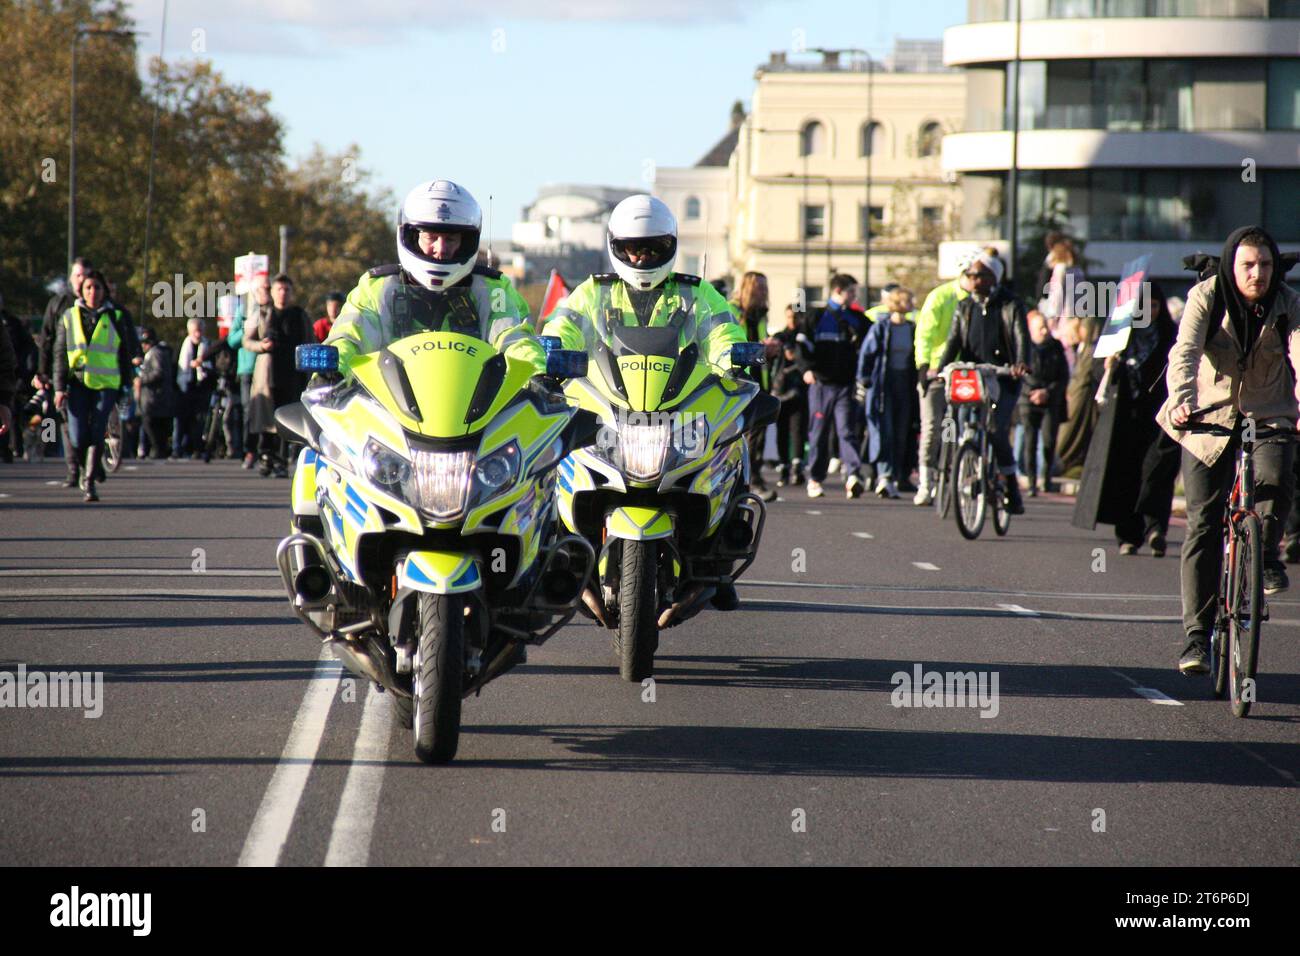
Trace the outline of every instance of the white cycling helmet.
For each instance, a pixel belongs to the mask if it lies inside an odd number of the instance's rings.
[[[973,248],[961,253],[957,260],[957,277],[960,279],[980,258],[982,254],[982,250],[978,248]]]
[[[473,270],[480,242],[482,215],[478,204],[468,191],[448,180],[433,180],[421,184],[409,192],[400,207],[397,229],[397,242],[400,265],[409,275],[427,289],[438,293],[457,283]],[[454,255],[444,260],[435,259],[421,252],[418,240],[420,230],[461,234],[461,242]]]
[[[677,222],[669,209],[661,200],[641,193],[624,199],[612,211],[608,226],[607,247],[611,263],[616,273],[633,288],[644,291],[655,288],[671,273],[677,250]],[[637,265],[633,265],[628,256],[634,251],[643,257]]]

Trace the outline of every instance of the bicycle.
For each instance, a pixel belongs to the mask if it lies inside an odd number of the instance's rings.
[[[122,416],[127,400],[120,396],[111,409],[106,424],[104,448],[104,469],[109,474],[116,473],[120,468],[124,457],[123,450],[124,441]]]
[[[1222,700],[1227,692],[1234,717],[1247,717],[1253,700],[1262,622],[1269,618],[1263,591],[1263,537],[1261,517],[1255,510],[1255,479],[1254,452],[1259,444],[1297,440],[1296,429],[1254,425],[1253,418],[1245,417],[1242,426],[1233,483],[1224,516],[1224,550],[1215,624],[1210,637],[1209,655],[1214,698]],[[1187,424],[1173,427],[1183,431],[1232,438],[1238,431],[1221,425],[1189,421],[1212,408],[1193,409]]]
[[[1006,478],[1001,474],[991,450],[990,432],[999,394],[997,376],[1013,374],[1011,367],[974,363],[951,363],[941,373],[947,405],[941,427],[940,457],[936,508],[942,518],[953,509],[960,534],[969,541],[980,536],[991,505],[994,530],[998,536],[1005,536],[1011,527]]]

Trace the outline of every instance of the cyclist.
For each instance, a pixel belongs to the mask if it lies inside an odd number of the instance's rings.
[[[1221,538],[1223,513],[1235,473],[1235,460],[1244,416],[1252,416],[1258,425],[1295,424],[1300,417],[1294,369],[1300,361],[1300,296],[1283,283],[1278,247],[1270,235],[1257,225],[1236,229],[1226,241],[1216,275],[1198,283],[1189,294],[1166,372],[1169,396],[1156,417],[1162,428],[1183,447],[1182,469],[1187,505],[1187,528],[1181,554],[1182,617],[1187,643],[1178,663],[1183,674],[1207,673],[1208,633],[1214,625],[1222,559]],[[1293,502],[1291,442],[1259,444],[1255,453],[1256,503],[1264,534],[1262,579],[1265,594],[1276,594],[1290,586],[1278,552],[1279,536]],[[1235,429],[1232,438],[1185,432],[1174,426],[1187,424],[1194,408],[1211,408],[1198,421]]]
[[[939,353],[947,339],[958,303],[969,295],[964,275],[978,252],[970,251],[959,258],[956,278],[933,289],[927,296],[916,320],[915,347],[921,424],[919,466],[919,486],[913,501],[918,507],[932,503],[937,482],[935,474],[939,456],[940,423],[944,415],[945,398],[938,375],[941,368],[936,362]]]
[[[339,349],[339,372],[346,375],[356,355],[377,351],[388,343],[419,331],[449,331],[480,337],[505,354],[532,362],[540,374],[546,370],[545,352],[528,323],[528,306],[502,273],[476,264],[482,220],[480,207],[467,190],[446,179],[422,183],[409,192],[400,207],[396,238],[399,263],[370,269],[348,296],[324,343]]]
[[[1010,438],[1011,419],[1019,396],[1021,378],[1027,373],[1030,359],[1030,342],[1024,305],[1002,285],[1003,266],[1000,259],[982,251],[967,267],[964,273],[964,287],[970,293],[957,306],[946,343],[940,351],[935,367],[940,371],[951,362],[973,362],[1012,367],[1011,376],[998,376],[999,396],[990,438],[999,469],[1006,478],[1008,512],[1014,515],[1023,514],[1024,508],[1016,477],[1015,457]]]

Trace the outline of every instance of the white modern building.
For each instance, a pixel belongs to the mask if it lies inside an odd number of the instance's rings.
[[[578,184],[547,184],[539,190],[538,198],[523,210],[523,220],[513,224],[511,237],[514,250],[523,255],[522,282],[544,282],[552,269],[558,269],[566,279],[575,284],[593,273],[608,271],[606,237],[609,215],[618,202],[638,191],[624,188]]]
[[[1153,277],[1187,282],[1180,258],[1198,249],[1217,252],[1230,231],[1243,224],[1262,223],[1282,244],[1300,242],[1300,3],[1295,0],[1022,0],[1017,24],[1016,0],[969,0],[969,23],[945,31],[944,62],[967,70],[965,128],[943,140],[943,167],[961,178],[964,196],[961,239],[1008,238],[1007,198],[1013,155],[1017,155],[1018,243],[1022,270],[1040,260],[1044,232],[1056,225],[1085,240],[1089,274],[1099,278],[1119,276],[1125,262],[1151,252]],[[1018,123],[1012,122],[1013,80],[1019,50]]]

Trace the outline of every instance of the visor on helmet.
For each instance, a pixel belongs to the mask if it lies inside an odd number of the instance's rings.
[[[472,227],[457,224],[404,222],[400,230],[400,240],[404,248],[414,256],[426,262],[440,264],[453,264],[462,263],[475,256],[478,250],[479,230]],[[445,234],[458,234],[461,240],[456,250],[450,257],[438,259],[423,253],[419,243],[419,235],[422,230]]]
[[[675,254],[677,242],[676,237],[669,235],[645,237],[634,237],[623,239],[611,238],[610,247],[614,255],[622,262],[635,269],[642,270],[651,270],[659,268],[671,261]],[[635,262],[630,258],[634,255],[645,256],[639,261]]]

